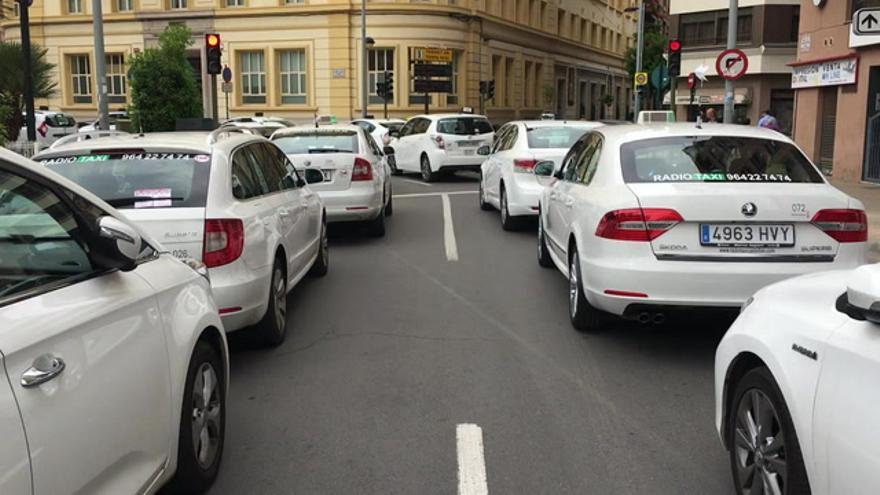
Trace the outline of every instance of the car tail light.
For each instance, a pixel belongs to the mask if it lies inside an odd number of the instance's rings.
[[[860,242],[865,242],[868,238],[867,216],[863,210],[847,209],[825,209],[817,212],[813,217],[811,223],[831,237],[841,243]]]
[[[655,208],[633,209],[625,209],[608,212],[601,220],[596,230],[596,235],[603,238],[626,241],[651,241],[657,238],[683,220],[680,214],[672,209]]]
[[[242,221],[238,219],[207,219],[205,223],[205,231],[203,247],[203,261],[207,267],[212,268],[228,264],[239,258],[243,252],[244,240],[244,230]]]
[[[513,162],[513,171],[519,173],[533,173],[538,160],[532,159],[515,159]]]
[[[372,167],[369,161],[359,157],[354,158],[354,164],[352,174],[352,181],[371,181],[373,178]]]
[[[432,137],[436,145],[439,149],[444,149],[446,148],[446,144],[444,138],[440,135],[436,135]]]

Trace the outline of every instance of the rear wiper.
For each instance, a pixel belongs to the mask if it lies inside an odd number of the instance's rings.
[[[114,207],[131,205],[138,202],[155,201],[181,201],[185,199],[181,197],[163,197],[141,196],[134,196],[132,197],[114,198],[105,200],[105,202]]]
[[[319,149],[311,149],[309,150],[309,154],[332,153],[354,153],[350,150],[331,149],[325,148],[321,148]]]

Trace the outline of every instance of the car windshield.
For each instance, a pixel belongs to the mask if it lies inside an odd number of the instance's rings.
[[[529,128],[527,134],[529,148],[538,149],[560,148],[569,149],[588,129],[570,126],[541,126],[543,127]]]
[[[208,177],[211,157],[206,154],[131,152],[108,152],[82,155],[66,155],[49,157],[39,160],[49,168],[82,186],[114,207],[122,209],[135,208],[204,207],[207,193]]]
[[[286,154],[348,153],[358,153],[358,141],[356,132],[352,131],[338,132],[317,131],[312,133],[292,134],[276,136],[273,141]]]
[[[768,139],[727,136],[705,136],[693,137],[682,136],[642,140],[624,144],[621,148],[621,163],[624,180],[629,183],[703,182],[767,182],[790,183],[822,183],[823,179],[819,172],[796,147],[786,142]]]
[[[382,122],[381,124],[385,127],[390,131],[398,131],[403,127],[404,123],[402,122]]]
[[[493,130],[491,123],[485,118],[466,117],[450,118],[440,119],[437,124],[437,131],[442,134],[459,135],[470,135],[491,133]]]
[[[67,127],[74,126],[76,123],[75,119],[71,116],[63,114],[54,114],[45,116],[45,121],[48,126],[53,127]]]

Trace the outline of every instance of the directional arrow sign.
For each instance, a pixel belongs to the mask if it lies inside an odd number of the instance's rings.
[[[869,35],[880,34],[880,8],[864,8],[856,11],[853,17],[853,27],[856,35]]]

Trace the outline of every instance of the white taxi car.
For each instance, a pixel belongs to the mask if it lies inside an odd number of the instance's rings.
[[[363,128],[372,135],[378,145],[385,146],[391,142],[391,131],[399,131],[406,122],[404,119],[357,119],[350,122]]]
[[[729,452],[734,483],[737,493],[795,493],[865,495],[876,493],[880,482],[880,312],[880,264],[809,275],[771,285],[752,297],[718,346],[715,361],[715,423],[723,443]]]
[[[261,339],[268,345],[279,345],[285,338],[287,330],[286,295],[307,272],[322,276],[328,269],[328,247],[326,233],[326,216],[321,201],[282,152],[265,138],[221,128],[213,133],[185,132],[102,137],[53,148],[36,156],[36,160],[93,192],[159,240],[177,257],[199,259],[207,265],[212,287],[226,331],[230,332],[255,325]],[[306,173],[305,179],[321,182],[321,174]]]
[[[171,481],[170,493],[201,493],[209,488],[218,474],[224,447],[228,374],[228,352],[223,327],[202,264],[192,260],[181,262],[100,199],[70,181],[0,147],[0,395],[0,494],[58,493],[153,493]]]
[[[356,125],[329,125],[316,128],[291,128],[278,131],[270,138],[298,168],[323,173],[323,181],[313,187],[323,201],[329,222],[364,222],[370,235],[380,237],[385,235],[385,217],[393,215],[392,188],[390,178],[390,170],[380,146],[365,129]]]
[[[661,322],[669,311],[691,307],[737,307],[759,288],[791,276],[822,270],[856,267],[866,261],[867,220],[862,204],[831,186],[791,140],[777,132],[748,126],[673,124],[602,126],[583,136],[567,154],[554,182],[543,191],[540,203],[538,253],[541,266],[557,266],[570,282],[570,316],[575,328],[586,329],[598,327],[605,312],[641,321]],[[538,163],[537,175],[553,175],[553,163]]]
[[[467,114],[433,114],[413,117],[397,132],[391,133],[394,138],[389,145],[394,149],[396,167],[399,171],[420,173],[423,180],[429,182],[436,180],[440,174],[460,170],[479,171],[484,157],[477,154],[477,149],[485,145],[492,145],[495,131],[486,116]]]
[[[478,154],[487,156],[481,167],[479,202],[481,209],[486,210],[493,208],[500,210],[502,227],[506,230],[514,229],[523,217],[537,216],[539,199],[543,186],[534,174],[534,167],[540,161],[551,161],[558,166],[570,148],[583,134],[601,125],[597,122],[541,120],[537,121],[516,121],[505,124],[498,130],[494,144],[490,147],[485,145],[477,150]]]

